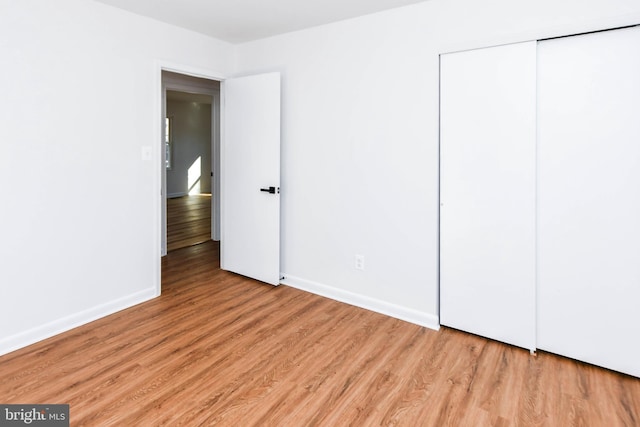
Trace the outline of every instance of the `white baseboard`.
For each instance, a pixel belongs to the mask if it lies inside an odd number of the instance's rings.
[[[435,330],[439,330],[440,326],[438,316],[393,304],[377,299],[347,291],[330,286],[292,276],[285,273],[284,278],[280,283],[305,291],[379,313],[402,320]]]
[[[188,194],[187,192],[180,192],[176,193],[168,193],[167,196],[168,199],[173,198],[177,198],[185,196],[189,195]]]
[[[109,315],[154,298],[158,296],[158,291],[157,287],[152,287],[125,297],[79,312],[17,334],[4,338],[0,339],[0,356],[11,352],[35,343]]]

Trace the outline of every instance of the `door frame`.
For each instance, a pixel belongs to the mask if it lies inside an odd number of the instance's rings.
[[[167,255],[166,244],[166,172],[164,152],[165,148],[164,135],[164,118],[166,114],[166,93],[167,87],[162,78],[162,71],[170,72],[189,76],[222,82],[227,78],[224,74],[216,71],[194,67],[187,65],[164,61],[156,61],[155,66],[154,104],[153,108],[154,140],[152,147],[158,148],[152,150],[155,177],[154,184],[154,220],[156,231],[153,245],[160,252],[156,259],[154,279],[156,287],[156,296],[161,295],[161,257]],[[212,134],[212,172],[216,178],[220,173],[220,158],[215,154],[220,152],[220,138]],[[218,211],[220,204],[220,195],[218,190],[216,196],[212,196],[212,203],[217,208],[212,210],[212,223],[220,224]],[[217,102],[215,93],[212,103],[212,118],[217,116],[219,121],[222,113],[219,91]],[[170,84],[171,90],[181,90],[180,87],[193,91],[194,86]],[[220,230],[212,227],[212,238],[219,238]],[[212,132],[220,128],[220,124],[212,120]],[[202,93],[211,94],[201,88]]]

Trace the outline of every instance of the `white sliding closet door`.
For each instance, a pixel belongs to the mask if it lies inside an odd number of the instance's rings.
[[[640,29],[636,27],[540,42],[538,59],[539,79],[539,151],[538,332],[537,339],[539,348],[640,377],[640,52]]]
[[[535,349],[535,237],[536,41],[441,55],[441,178],[440,319],[442,324],[529,349]]]

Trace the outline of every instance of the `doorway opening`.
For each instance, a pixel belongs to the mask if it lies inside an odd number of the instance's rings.
[[[220,82],[162,70],[162,111],[164,155],[162,173],[162,253],[163,257],[169,251],[198,244],[212,240],[220,241],[220,182],[219,178],[220,116]]]

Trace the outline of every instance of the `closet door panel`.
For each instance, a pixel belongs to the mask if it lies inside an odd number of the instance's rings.
[[[537,340],[539,348],[630,374],[640,376],[640,194],[640,29],[632,28],[539,42],[538,54],[538,154],[539,158],[538,217],[538,323]]]
[[[441,55],[441,109],[440,306],[440,319],[442,324],[529,349],[535,349],[535,152],[536,42],[529,42]]]

